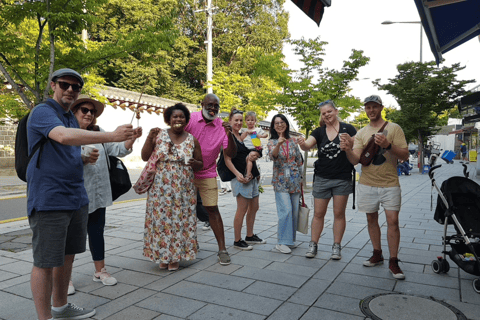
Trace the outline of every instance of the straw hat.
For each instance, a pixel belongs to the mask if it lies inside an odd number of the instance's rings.
[[[74,102],[70,108],[71,109],[72,109],[76,106],[86,102],[93,104],[96,110],[96,114],[95,117],[97,118],[103,113],[104,109],[104,104],[96,100],[92,99],[87,95],[82,95],[84,94],[80,95],[79,95],[78,99]]]

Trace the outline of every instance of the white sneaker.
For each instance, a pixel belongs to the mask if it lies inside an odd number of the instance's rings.
[[[209,222],[207,222],[209,221],[205,222],[203,228],[202,226],[202,230],[206,231],[211,230],[211,227]]]
[[[286,254],[290,254],[291,253],[291,249],[286,245],[281,244],[277,244],[275,247],[275,249],[282,253]]]
[[[73,295],[76,291],[74,286],[72,280],[69,281],[68,290],[68,295]]]
[[[105,268],[103,268],[102,267],[101,272],[95,272],[93,277],[93,281],[97,282],[101,282],[105,285],[107,286],[111,286],[117,284],[117,280],[108,273],[107,273]]]

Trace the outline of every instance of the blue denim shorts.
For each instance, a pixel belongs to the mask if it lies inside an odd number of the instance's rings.
[[[239,195],[247,199],[251,199],[259,196],[258,185],[258,183],[257,178],[253,178],[252,180],[245,184],[239,182],[236,178],[232,180],[231,181],[232,193],[235,198]]]

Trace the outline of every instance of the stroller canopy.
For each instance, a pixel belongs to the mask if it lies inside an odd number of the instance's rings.
[[[461,225],[467,234],[480,234],[480,187],[476,182],[464,177],[451,177],[443,182],[440,188],[453,214],[455,214]],[[437,201],[437,206],[435,212],[434,218],[438,223],[443,224],[445,220],[446,207],[439,195]],[[453,224],[453,220],[449,219],[448,224]],[[455,224],[455,229],[459,232],[456,225]]]

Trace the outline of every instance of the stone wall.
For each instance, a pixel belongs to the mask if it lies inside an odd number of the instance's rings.
[[[14,157],[15,137],[16,133],[17,125],[0,125],[0,168],[9,168],[14,167]]]

